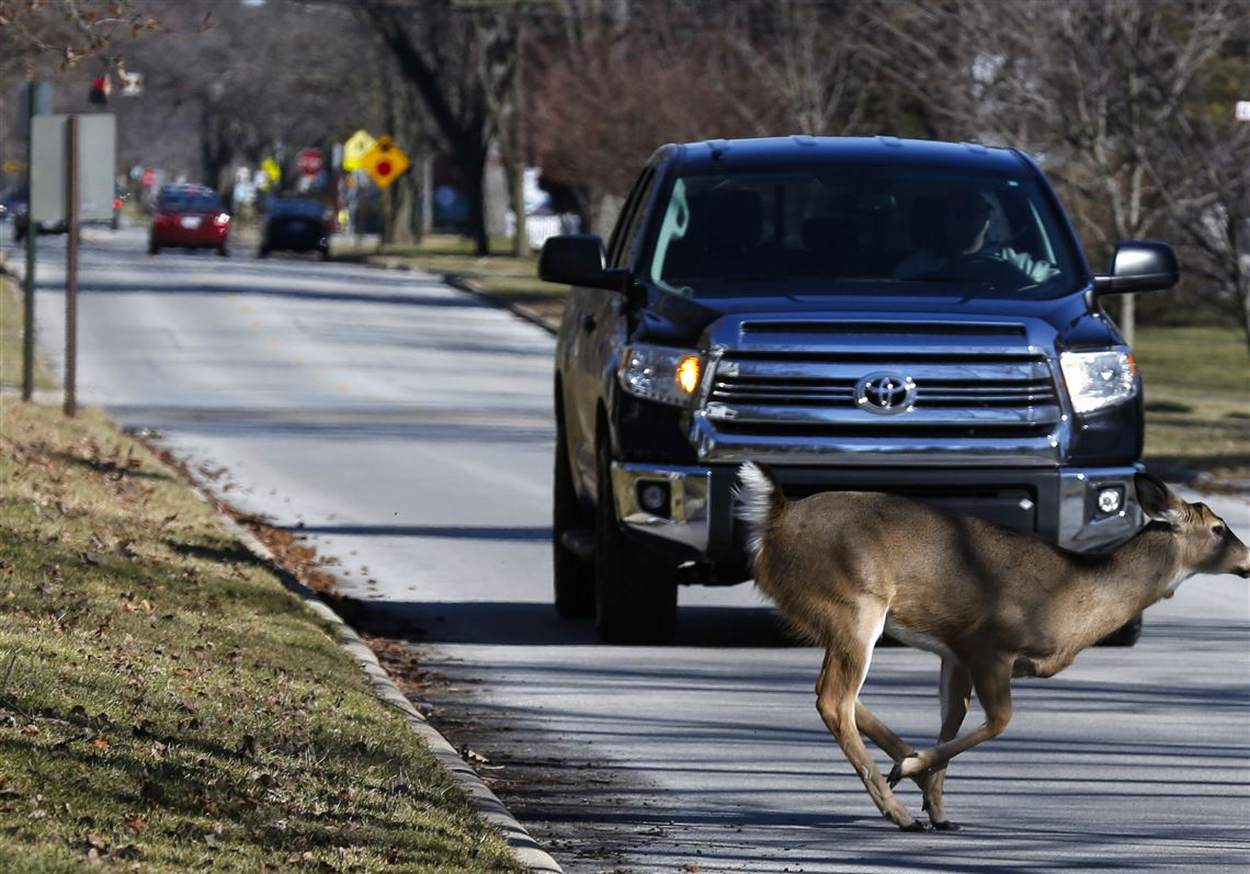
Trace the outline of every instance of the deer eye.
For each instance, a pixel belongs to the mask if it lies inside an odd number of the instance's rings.
[[[1212,533],[1217,537],[1223,537],[1226,532],[1226,527],[1222,524],[1218,524],[1212,528]]]

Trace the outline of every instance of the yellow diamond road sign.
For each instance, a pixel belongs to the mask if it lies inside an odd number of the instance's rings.
[[[261,163],[260,169],[265,177],[258,183],[258,187],[262,190],[267,191],[281,180],[281,168],[273,157],[266,157]]]
[[[344,144],[342,162],[343,169],[347,171],[353,171],[361,168],[361,160],[377,142],[374,137],[362,129],[355,132]]]
[[[405,152],[395,144],[389,136],[382,136],[361,159],[361,166],[371,177],[377,186],[384,189],[411,166],[411,161]]]

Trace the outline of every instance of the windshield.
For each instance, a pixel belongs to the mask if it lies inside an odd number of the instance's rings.
[[[649,255],[649,279],[665,290],[688,296],[839,293],[923,293],[1036,299],[1057,297],[1075,290],[1082,271],[1052,207],[1031,178],[959,173],[937,168],[826,166],[773,172],[687,175],[673,181]]]
[[[222,201],[215,193],[168,192],[161,195],[158,205],[159,210],[174,212],[214,212],[223,210]]]
[[[294,216],[306,218],[320,218],[324,210],[321,204],[315,201],[292,199],[275,199],[270,202],[269,213],[275,216]]]

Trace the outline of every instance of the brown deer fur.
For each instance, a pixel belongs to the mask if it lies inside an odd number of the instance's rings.
[[[921,830],[891,788],[903,777],[914,779],[924,791],[924,807],[934,828],[954,828],[942,810],[944,767],[951,757],[1003,732],[1011,717],[1011,677],[1050,676],[1068,666],[1079,652],[1120,627],[1194,573],[1233,573],[1250,577],[1250,551],[1204,503],[1185,503],[1155,479],[1139,474],[1134,486],[1149,524],[1112,554],[1093,556],[1070,553],[1032,537],[896,496],[876,493],[831,492],[787,502],[775,477],[759,464],[747,463],[741,467],[738,514],[745,524],[757,583],[791,625],[826,650],[816,690],[818,711],[881,812],[903,829]],[[897,736],[858,700],[876,642],[884,628],[903,642],[941,655],[941,727],[937,746],[917,751]],[[957,738],[974,689],[987,717],[983,725]],[[864,747],[861,734],[874,742],[896,762],[887,780]]]

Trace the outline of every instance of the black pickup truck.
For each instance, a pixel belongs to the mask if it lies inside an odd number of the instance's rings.
[[[594,617],[603,640],[659,643],[673,636],[679,583],[734,584],[750,576],[731,498],[738,464],[749,459],[771,464],[789,497],[842,488],[897,493],[1034,533],[1073,552],[1112,548],[1136,531],[1142,520],[1133,487],[1143,443],[1142,389],[1133,354],[1099,303],[1102,295],[1170,287],[1178,280],[1175,256],[1164,242],[1120,242],[1108,274],[1093,274],[1062,208],[1038,165],[1019,150],[891,138],[794,137],[664,145],[653,154],[633,186],[606,248],[596,235],[561,236],[546,241],[538,269],[543,279],[573,286],[559,334],[555,372],[554,576],[556,609],[565,617]],[[1118,642],[1135,642],[1140,623],[1123,628]]]

